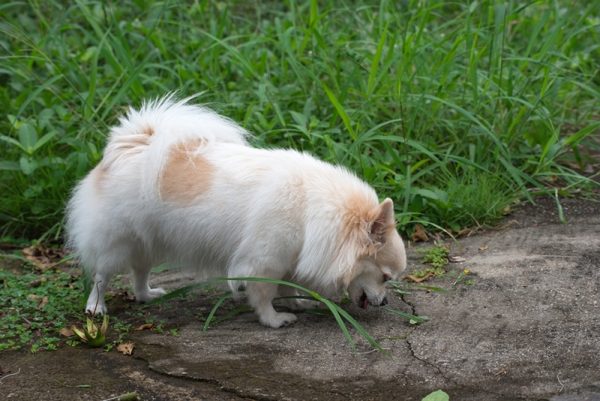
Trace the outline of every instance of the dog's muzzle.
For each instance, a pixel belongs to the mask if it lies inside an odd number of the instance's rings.
[[[365,292],[363,291],[358,304],[362,309],[367,309],[367,308],[369,304],[373,305],[370,301],[369,301],[367,296]],[[382,301],[378,305],[374,305],[375,306],[384,306],[388,304],[388,302],[387,297],[384,297]]]

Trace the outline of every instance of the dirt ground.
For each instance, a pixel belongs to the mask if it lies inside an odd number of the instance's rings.
[[[526,205],[508,217],[499,229],[484,231],[450,244],[452,255],[463,257],[465,262],[449,264],[450,274],[425,283],[445,291],[430,291],[414,288],[410,294],[389,296],[393,308],[431,318],[421,325],[411,325],[404,319],[376,308],[365,311],[350,308],[351,313],[378,339],[388,353],[373,352],[359,340],[358,350],[352,352],[332,317],[300,313],[298,323],[276,331],[260,326],[253,314],[246,313],[225,321],[204,332],[194,310],[210,307],[204,300],[178,300],[162,312],[181,328],[177,336],[146,331],[135,332],[132,339],[136,346],[133,356],[81,347],[31,354],[24,352],[0,352],[0,395],[5,400],[104,400],[136,390],[142,400],[352,400],[419,400],[432,391],[443,388],[452,400],[469,401],[549,400],[554,401],[600,401],[600,204],[583,200],[564,200],[563,205],[568,224],[560,224],[553,200],[541,200],[537,206]],[[172,272],[163,272],[154,277],[154,284],[172,288],[183,285]],[[409,248],[409,270],[421,269],[419,247]],[[457,273],[469,268],[468,282],[458,280]]]

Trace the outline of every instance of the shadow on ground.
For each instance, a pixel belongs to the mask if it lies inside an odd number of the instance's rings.
[[[449,275],[430,284],[447,290],[432,292],[417,290],[392,300],[392,306],[403,311],[429,316],[431,321],[414,327],[403,319],[380,310],[351,311],[380,342],[388,354],[373,352],[359,341],[358,349],[353,352],[331,317],[302,313],[295,325],[277,331],[259,326],[253,314],[242,314],[204,332],[195,310],[206,310],[211,306],[207,302],[179,300],[157,312],[181,327],[178,336],[140,331],[132,336],[136,345],[134,357],[83,348],[71,348],[36,354],[13,352],[0,354],[0,369],[20,373],[0,379],[0,391],[7,400],[99,400],[136,390],[144,400],[180,400],[199,399],[222,400],[349,400],[419,400],[431,391],[442,388],[455,400],[508,401],[513,400],[592,401],[600,398],[600,204],[570,199],[563,204],[568,222],[560,225],[552,203],[543,202],[537,207],[527,206],[511,216],[510,228],[488,231],[452,244],[452,254],[463,256],[467,261],[451,266],[456,271],[469,268],[472,284],[458,283]],[[155,283],[177,288],[172,273],[164,272],[155,277]],[[409,251],[412,269],[419,266],[419,252],[414,248]]]

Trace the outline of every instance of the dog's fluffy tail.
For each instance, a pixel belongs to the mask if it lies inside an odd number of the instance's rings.
[[[192,139],[200,139],[210,142],[225,142],[245,145],[249,133],[229,119],[221,116],[207,108],[188,103],[193,97],[177,101],[172,93],[164,97],[145,102],[139,110],[129,109],[128,113],[119,119],[120,124],[112,129],[104,154],[103,162],[107,168],[130,155],[145,152],[150,146],[156,150],[168,148],[172,144]]]

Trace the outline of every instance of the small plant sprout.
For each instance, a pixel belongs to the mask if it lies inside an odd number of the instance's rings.
[[[424,255],[422,261],[423,263],[430,264],[433,268],[437,270],[442,269],[448,264],[448,260],[449,250],[446,246],[435,246],[427,251]]]
[[[85,343],[94,348],[100,347],[104,345],[106,341],[106,333],[108,329],[109,318],[108,315],[104,315],[102,324],[99,328],[90,317],[86,317],[86,326],[83,328],[79,328],[75,326],[72,326],[72,330],[77,336],[81,342]]]

